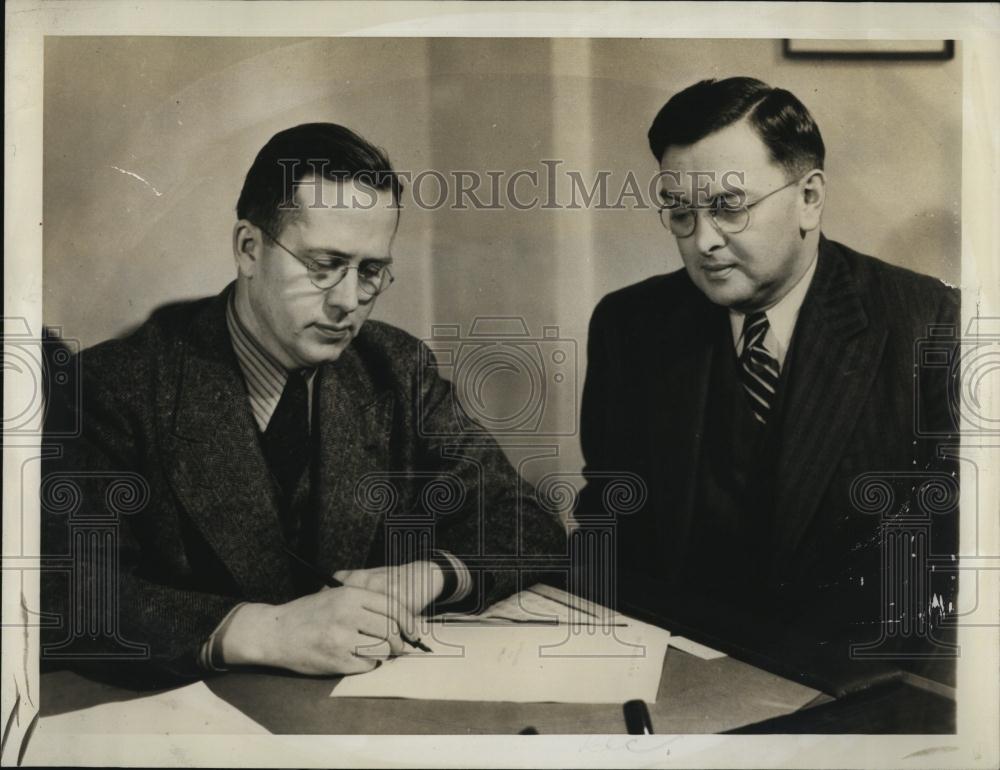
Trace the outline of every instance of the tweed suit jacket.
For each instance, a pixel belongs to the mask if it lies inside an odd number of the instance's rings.
[[[960,294],[940,281],[865,256],[822,237],[814,279],[804,300],[792,339],[774,462],[774,487],[768,544],[755,557],[768,588],[755,605],[761,612],[773,611],[787,622],[806,624],[822,636],[852,631],[857,639],[878,636],[886,574],[882,548],[886,516],[916,511],[913,504],[900,498],[898,487],[924,483],[916,475],[897,484],[900,474],[948,475],[956,468],[944,458],[942,448],[957,441],[955,419],[948,408],[948,367],[917,367],[916,353],[932,327],[957,329]],[[692,547],[693,524],[700,513],[696,488],[704,431],[710,370],[717,344],[734,352],[727,310],[710,302],[683,270],[649,279],[607,295],[594,310],[589,333],[587,374],[582,404],[581,429],[587,483],[579,498],[576,518],[587,522],[615,519],[619,570],[647,575],[669,585],[678,604],[697,602],[699,571],[710,558]],[[623,473],[635,474],[646,486],[642,508],[620,515],[606,506],[604,491],[609,479]],[[928,558],[947,560],[957,548],[957,507],[933,516],[934,531]],[[897,496],[891,510],[874,510],[881,475]],[[947,607],[957,585],[954,571],[934,587]]]
[[[75,574],[47,573],[43,586],[43,607],[65,621],[44,638],[51,650],[86,646],[86,639],[74,638],[69,622],[85,594],[100,591],[99,559],[117,558],[113,639],[105,632],[97,647],[122,648],[121,641],[148,646],[147,668],[180,676],[197,676],[193,653],[231,608],[241,600],[282,603],[296,597],[290,562],[282,547],[277,490],[266,466],[242,374],[226,328],[225,307],[232,285],[216,297],[165,306],[125,339],[109,341],[83,352],[80,359],[82,436],[55,448],[62,456],[48,464],[43,485],[43,552],[51,557],[70,554],[77,564]],[[520,479],[490,435],[462,428],[449,382],[438,376],[428,349],[411,335],[384,323],[369,320],[338,361],[322,365],[318,396],[319,464],[317,566],[325,572],[386,564],[390,541],[416,543],[416,554],[427,548],[448,549],[483,577],[478,604],[488,604],[534,579],[527,571],[518,572],[520,556],[566,556],[565,534],[557,519],[537,507],[532,487]],[[113,523],[113,544],[96,551],[74,549],[72,529],[101,516]],[[123,477],[137,479],[136,503],[125,513],[108,510],[110,486]],[[54,501],[55,482],[68,481],[77,487],[79,500],[70,515]]]

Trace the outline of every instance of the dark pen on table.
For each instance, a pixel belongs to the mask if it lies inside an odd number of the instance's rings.
[[[649,735],[653,734],[653,730],[651,718],[645,702],[640,699],[634,699],[623,703],[623,710],[628,734],[633,735]]]
[[[285,553],[293,559],[299,565],[308,571],[315,577],[321,581],[328,587],[332,588],[343,587],[343,583],[332,576],[327,574],[323,571],[300,556],[287,546],[282,546]],[[422,643],[420,639],[411,640],[400,631],[400,636],[405,643],[419,650],[426,652],[433,652],[433,650],[426,645]]]

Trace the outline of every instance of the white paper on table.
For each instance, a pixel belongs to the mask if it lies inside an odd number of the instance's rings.
[[[599,618],[599,622],[628,620],[628,618],[604,607],[588,602],[559,589],[543,584],[539,584],[493,605],[480,616],[485,618],[499,616],[526,619],[556,618],[563,621],[574,619]],[[704,660],[714,660],[727,657],[727,654],[682,636],[670,635],[669,646]]]
[[[622,703],[633,698],[655,703],[670,632],[618,615],[615,620],[624,626],[555,624],[547,625],[507,624],[433,623],[433,636],[422,638],[435,652],[429,653],[414,652],[391,659],[369,673],[345,677],[335,687],[330,697],[395,697],[431,700],[588,703]]]
[[[567,622],[589,622],[596,618],[598,622],[624,622],[630,619],[612,610],[576,597],[562,590],[543,584],[538,584],[492,605],[479,616],[484,618],[501,617],[529,620],[542,620],[549,619]]]
[[[44,717],[39,720],[33,742],[44,740],[45,735],[144,734],[269,734],[268,730],[213,693],[204,682],[199,681],[183,687],[152,695],[98,705],[61,714]]]

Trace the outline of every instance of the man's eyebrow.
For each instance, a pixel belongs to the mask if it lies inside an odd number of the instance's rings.
[[[334,248],[328,247],[315,247],[306,249],[306,253],[317,256],[328,256],[337,257],[348,260],[353,258],[357,255]],[[391,254],[386,256],[368,257],[363,257],[360,261],[375,261],[387,264],[391,264],[393,261]]]
[[[667,203],[673,203],[678,202],[683,204],[687,202],[687,200],[684,194],[679,192],[674,192],[662,189],[659,192],[659,196],[662,202]]]
[[[326,247],[319,246],[315,247],[310,247],[305,249],[306,253],[318,255],[324,255],[335,256],[349,259],[353,257],[353,254],[331,247]]]
[[[747,197],[745,193],[737,190],[722,190],[708,197],[705,203],[701,206],[693,206],[684,193],[661,190],[659,195],[663,203],[677,203],[687,208],[708,208],[719,201],[729,198],[735,198],[744,199]]]

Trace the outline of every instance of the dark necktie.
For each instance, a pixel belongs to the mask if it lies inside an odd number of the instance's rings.
[[[764,347],[764,340],[769,329],[769,322],[764,312],[749,313],[745,318],[742,335],[743,347],[740,357],[740,378],[754,416],[762,424],[766,424],[776,397],[780,368],[778,362]]]
[[[305,375],[301,372],[290,372],[280,399],[264,433],[264,452],[269,466],[278,481],[286,502],[291,500],[297,483],[308,465],[310,452],[308,408],[308,390]]]

